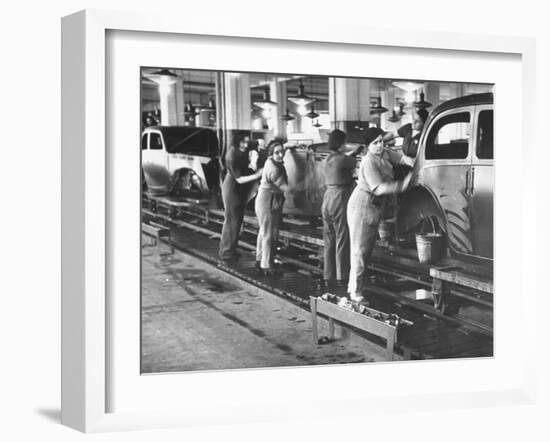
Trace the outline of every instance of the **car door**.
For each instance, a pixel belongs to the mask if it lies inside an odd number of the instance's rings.
[[[493,142],[493,108],[491,104],[475,106],[475,147],[472,154],[472,160],[468,192],[471,199],[471,217],[474,254],[484,257],[493,258],[493,205],[494,183]]]
[[[170,180],[170,175],[168,169],[168,156],[164,144],[162,134],[159,130],[151,130],[149,133],[148,144],[148,148],[145,154],[143,165],[148,188],[153,191],[167,191]]]
[[[449,245],[457,252],[470,254],[473,252],[470,216],[470,196],[468,192],[471,163],[473,117],[475,106],[464,106],[459,108],[447,110],[436,117],[430,124],[421,141],[424,146],[422,167],[419,171],[419,183],[429,190],[442,210],[446,220],[446,228]]]

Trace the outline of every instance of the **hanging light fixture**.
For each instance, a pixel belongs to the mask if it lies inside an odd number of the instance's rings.
[[[263,98],[260,100],[256,100],[253,104],[265,110],[270,108],[272,106],[277,104],[277,103],[271,100],[270,93],[270,87],[269,89],[267,74],[265,77],[265,82],[267,86],[263,89]]]
[[[315,124],[312,125],[317,128],[322,127],[322,124],[319,123],[318,118],[315,123]]]
[[[376,106],[370,108],[370,113],[373,114],[379,115],[388,111],[388,109],[383,106],[382,105],[382,100],[380,96],[376,98]]]
[[[425,97],[423,90],[420,94],[420,100],[413,103],[414,107],[415,107],[420,110],[420,109],[424,109],[428,108],[432,106],[432,104],[424,100],[424,96]]]
[[[315,101],[315,99],[310,97],[305,94],[302,79],[300,78],[299,83],[298,92],[297,94],[293,96],[289,96],[287,99],[292,102],[298,106],[306,106],[311,103]]]
[[[289,112],[288,107],[286,109],[286,113],[283,115],[282,115],[280,119],[284,121],[291,121],[295,119]]]
[[[382,105],[381,91],[380,84],[380,80],[378,81],[379,91],[379,95],[376,99],[376,106],[372,107],[370,107],[370,113],[372,114],[379,115],[388,111],[388,109],[383,106]]]
[[[160,86],[169,85],[175,84],[178,79],[178,75],[174,73],[167,69],[162,69],[147,75],[146,76],[150,79],[156,83]]]
[[[313,120],[314,119],[319,117],[319,114],[314,110],[314,106],[312,103],[311,107],[310,112],[308,112],[305,116]]]
[[[392,109],[392,116],[388,118],[388,121],[394,123],[395,123],[401,120],[401,118],[394,109],[393,111]]]
[[[313,120],[314,119],[319,117],[319,115],[316,111],[315,113],[314,105],[314,101],[312,101],[310,110],[305,116]],[[313,81],[313,79],[310,80]]]
[[[273,105],[276,105],[277,103],[271,100],[270,94],[269,87],[266,87],[263,92],[263,98],[260,100],[255,101],[254,104],[255,105],[263,109],[265,109]]]

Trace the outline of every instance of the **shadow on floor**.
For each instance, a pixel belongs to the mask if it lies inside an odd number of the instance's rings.
[[[57,408],[52,408],[48,409],[44,408],[42,409],[36,409],[35,412],[46,419],[51,421],[55,423],[61,423],[61,410]]]

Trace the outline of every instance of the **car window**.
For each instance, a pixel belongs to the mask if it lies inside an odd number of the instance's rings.
[[[141,144],[141,148],[142,150],[146,150],[147,148],[147,138],[148,134],[143,134],[142,137]]]
[[[159,133],[151,132],[150,135],[150,141],[149,139],[150,145],[150,149],[153,150],[161,150],[163,146],[161,137]]]
[[[468,152],[469,140],[471,135],[470,112],[462,112],[448,115],[439,119],[431,128],[427,138],[425,154],[425,159],[464,159],[468,157]]]
[[[477,146],[476,151],[477,158],[482,159],[493,159],[493,110],[484,110],[479,113],[478,120]]]

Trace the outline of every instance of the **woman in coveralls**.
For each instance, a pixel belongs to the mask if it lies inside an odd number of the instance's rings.
[[[400,164],[412,165],[414,160],[400,153],[383,149],[383,139],[384,131],[376,127],[367,129],[365,142],[368,147],[368,151],[361,161],[357,184],[349,200],[347,208],[347,216],[350,234],[350,268],[348,292],[352,301],[358,302],[363,300],[363,290],[367,264],[373,250],[378,233],[378,225],[383,217],[388,196],[405,191],[410,181],[412,174],[408,174],[403,181],[394,181],[393,166]]]
[[[249,166],[249,160],[248,149],[250,138],[245,135],[238,144],[237,147],[233,146],[228,149],[226,156],[226,163],[227,173],[222,186],[222,197],[224,205],[224,223],[222,229],[219,251],[219,258],[225,261],[239,258],[239,253],[237,251],[238,240],[244,216],[245,207],[247,202],[248,188],[246,184],[251,182],[260,178],[262,173],[261,168],[254,173],[249,174],[248,170]]]
[[[343,131],[335,129],[329,134],[328,147],[332,152],[323,162],[323,169],[325,189],[321,211],[323,220],[324,258],[324,286],[329,287],[336,281],[338,285],[345,284],[349,274],[349,233],[346,214],[347,204],[354,185],[353,175],[357,163],[355,157],[343,153],[346,135]]]
[[[268,157],[264,165],[263,172],[258,192],[255,203],[255,211],[258,219],[259,229],[257,238],[256,259],[256,264],[259,271],[266,275],[271,275],[275,273],[273,264],[274,252],[278,237],[279,230],[282,219],[282,212],[284,200],[284,193],[288,188],[288,178],[283,164],[284,152],[284,148],[280,141],[273,140],[268,146]]]

